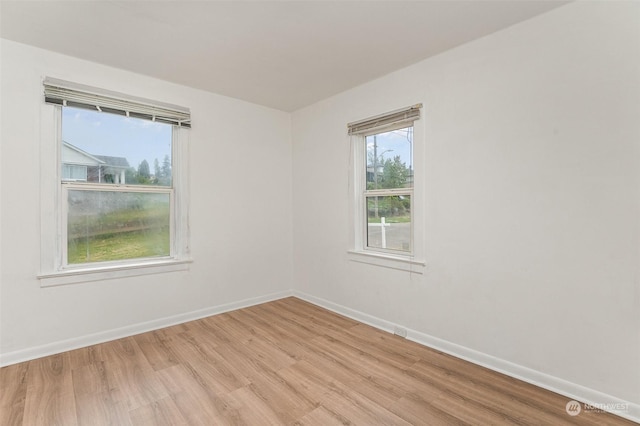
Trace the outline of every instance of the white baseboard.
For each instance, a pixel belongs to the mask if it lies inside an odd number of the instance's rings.
[[[6,353],[0,354],[0,367],[9,365],[63,352],[118,339],[183,323],[218,314],[288,297],[294,295],[290,290],[247,299],[163,318],[105,331],[70,339],[55,342],[43,345]]]
[[[562,395],[595,408],[599,408],[624,418],[640,423],[640,404],[632,403],[610,395],[517,364],[417,331],[408,329],[407,334],[407,339],[467,361],[490,369]],[[294,290],[293,295],[298,298],[366,324],[388,332],[393,333],[395,327],[399,325],[341,305],[298,291]],[[617,410],[616,407],[625,407]]]

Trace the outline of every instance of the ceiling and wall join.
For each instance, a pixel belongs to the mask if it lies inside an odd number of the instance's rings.
[[[0,37],[130,71],[290,112],[406,66],[563,5],[567,1],[453,1],[262,1],[258,2],[228,1],[0,1]]]

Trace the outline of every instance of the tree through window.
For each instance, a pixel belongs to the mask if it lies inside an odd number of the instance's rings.
[[[406,126],[400,128],[368,135],[364,138],[366,158],[366,169],[364,198],[366,209],[366,247],[376,249],[397,251],[410,253],[412,249],[412,232],[411,227],[412,217],[411,204],[413,192],[413,126]]]

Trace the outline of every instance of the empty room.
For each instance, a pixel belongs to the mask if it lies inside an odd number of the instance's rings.
[[[449,425],[453,424],[622,425],[640,423],[640,1],[437,0],[431,1],[0,1],[0,425]]]

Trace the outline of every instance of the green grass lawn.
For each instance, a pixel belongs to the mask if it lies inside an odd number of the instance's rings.
[[[407,223],[411,222],[411,217],[409,216],[393,216],[389,217],[385,217],[385,222],[388,223]],[[381,222],[381,218],[369,217],[368,219],[368,223],[379,223]]]
[[[147,257],[166,256],[170,255],[170,240],[168,227],[148,230],[105,234],[85,238],[81,237],[69,240],[68,249],[68,263],[73,264],[141,258]]]
[[[170,218],[169,197],[162,194],[129,195],[117,193],[118,197],[96,201],[91,199],[85,202],[79,197],[80,202],[69,212],[67,227],[68,237],[67,264],[76,264],[164,256],[170,255]],[[108,206],[109,201],[116,205],[105,213],[101,212],[101,204]]]

